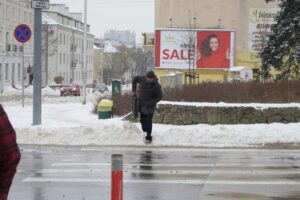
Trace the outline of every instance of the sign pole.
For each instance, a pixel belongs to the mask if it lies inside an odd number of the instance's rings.
[[[50,5],[48,0],[32,0],[31,3],[31,7],[34,8],[34,56],[33,77],[33,125],[40,125],[41,123],[41,114],[42,110],[41,109],[41,88],[42,82],[41,78],[42,76],[42,72],[41,70],[42,66],[41,53],[42,49],[41,45],[42,41],[42,9],[49,9]]]
[[[21,69],[22,77],[22,107],[24,107],[24,83],[25,75],[24,71],[25,55],[25,43],[29,41],[31,37],[31,31],[30,27],[25,24],[21,24],[15,28],[14,34],[15,38],[18,42],[22,43],[22,55],[21,53],[22,59],[22,71]]]
[[[41,36],[42,16],[42,9],[40,8],[34,8],[34,56],[33,77],[33,125],[40,125],[41,123],[41,49],[42,51],[41,45],[42,39],[41,41]]]
[[[24,109],[24,86],[25,72],[24,67],[25,63],[24,65],[25,59],[25,43],[22,43],[22,50],[23,48],[22,57],[22,106]]]

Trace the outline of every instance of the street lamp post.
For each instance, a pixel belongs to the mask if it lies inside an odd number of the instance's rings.
[[[87,57],[86,59],[87,51],[87,0],[84,0],[84,33],[83,50],[83,102],[82,102],[84,106],[86,103],[86,93],[87,75]]]

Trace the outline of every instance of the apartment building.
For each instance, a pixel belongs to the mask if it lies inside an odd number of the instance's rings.
[[[31,28],[33,33],[33,10],[31,7],[29,0],[0,0],[0,92],[3,92],[5,86],[12,86],[17,88],[21,88],[22,78],[23,76],[25,79],[25,83],[28,84],[29,78],[29,74],[31,67],[33,63],[33,36],[30,41],[26,43],[23,49],[22,44],[17,41],[14,37],[14,31],[16,27],[20,24],[27,24]],[[24,71],[22,68],[22,61],[23,51],[24,51],[25,60],[24,65]]]
[[[109,30],[111,31],[106,31],[104,34],[104,39],[106,40],[110,40],[117,41],[124,45],[129,46],[135,46],[136,44],[136,33],[132,31],[126,30],[122,31],[114,30]]]
[[[43,58],[42,69],[43,85],[55,83],[55,77],[63,77],[64,82],[75,82],[79,84],[83,84],[83,48],[84,24],[82,21],[82,13],[70,13],[69,8],[62,4],[51,4],[49,10],[43,10],[43,29],[42,33],[43,41]],[[93,45],[94,37],[90,32],[90,27],[88,24],[87,31],[87,82],[88,84],[93,82]]]
[[[155,0],[155,29],[165,31],[164,34],[171,38],[180,30],[200,30],[198,41],[201,41],[201,34],[204,35],[203,32],[209,32],[216,33],[224,31],[229,31],[233,32],[231,39],[231,49],[232,65],[237,66],[239,65],[252,67],[256,73],[262,64],[258,55],[262,47],[262,42],[267,40],[266,34],[270,31],[271,24],[275,23],[275,17],[279,10],[278,1],[267,3],[263,0],[178,0]],[[204,81],[221,81],[226,80],[227,69],[195,69],[196,73],[200,74],[200,79]],[[159,73],[163,75],[177,70],[175,69],[162,69],[156,66]],[[163,55],[156,51],[156,58]],[[160,41],[156,39],[156,46]],[[170,32],[174,30],[175,33]]]

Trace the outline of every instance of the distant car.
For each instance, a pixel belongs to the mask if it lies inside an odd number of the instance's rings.
[[[108,91],[108,87],[106,85],[102,84],[100,84],[96,85],[93,89],[93,92],[97,92],[95,91],[103,93],[106,91]]]
[[[80,88],[78,84],[74,83],[66,83],[62,84],[62,85],[60,89],[60,95],[63,96],[69,96],[71,95],[80,96]]]

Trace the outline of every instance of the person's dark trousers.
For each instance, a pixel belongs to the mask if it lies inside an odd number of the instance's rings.
[[[142,130],[147,133],[146,140],[152,141],[152,135],[151,137],[152,129],[152,123],[153,113],[147,114],[143,114],[141,111],[140,121],[142,126]]]

